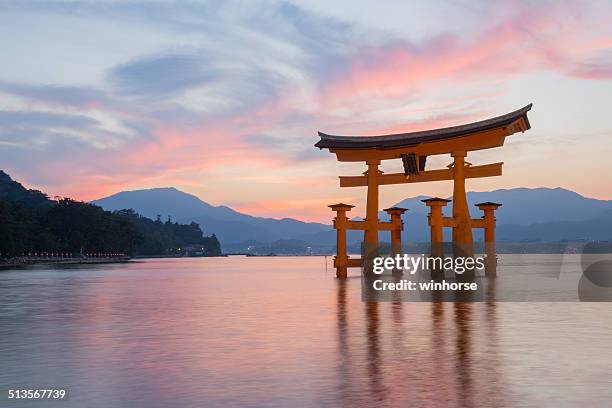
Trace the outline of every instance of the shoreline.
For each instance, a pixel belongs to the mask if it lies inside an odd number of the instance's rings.
[[[57,259],[49,258],[31,259],[33,258],[14,260],[4,261],[0,262],[0,269],[12,268],[35,265],[61,265],[84,264],[97,264],[120,263],[126,263],[131,262],[133,258],[129,257],[114,257],[110,258],[61,258]]]

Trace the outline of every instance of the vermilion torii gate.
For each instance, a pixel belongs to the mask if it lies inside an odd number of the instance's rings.
[[[361,176],[340,176],[340,187],[352,187],[367,186],[366,218],[362,221],[350,221],[345,214],[354,206],[342,203],[329,206],[337,213],[333,224],[337,231],[337,254],[334,261],[338,277],[347,277],[347,267],[362,267],[362,259],[349,259],[346,250],[346,229],[364,230],[364,244],[366,248],[377,248],[379,230],[391,231],[392,248],[395,253],[399,245],[401,251],[401,215],[405,209],[393,208],[385,210],[391,215],[391,222],[382,222],[378,220],[379,203],[378,194],[380,185],[428,182],[432,181],[453,180],[452,217],[442,217],[442,208],[449,201],[436,198],[423,201],[430,207],[429,221],[432,243],[442,243],[442,227],[451,227],[453,243],[470,253],[473,245],[472,228],[484,228],[487,253],[494,249],[494,232],[495,220],[493,212],[501,204],[491,203],[476,204],[485,212],[482,219],[471,219],[466,199],[465,178],[501,176],[503,162],[475,166],[465,160],[468,152],[503,146],[506,136],[531,129],[526,113],[532,108],[530,104],[518,110],[490,119],[453,127],[406,133],[376,136],[337,136],[319,132],[320,140],[314,145],[335,154],[339,162],[365,162],[368,170]],[[425,170],[427,156],[449,154],[454,161],[445,169]],[[379,168],[381,160],[401,159],[404,166],[404,173],[384,174]]]

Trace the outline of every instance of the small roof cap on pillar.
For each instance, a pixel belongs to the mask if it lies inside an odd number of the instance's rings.
[[[428,206],[435,206],[437,205],[444,206],[449,202],[452,200],[437,197],[433,197],[431,198],[420,200],[423,202]]]
[[[409,210],[408,209],[400,207],[391,207],[383,210],[389,214],[402,214]]]
[[[476,206],[480,209],[491,208],[495,209],[503,205],[501,203],[497,203],[486,201],[488,202],[484,202],[476,204],[474,205]]]
[[[347,204],[341,203],[337,203],[339,204],[334,204],[327,206],[330,208],[334,211],[342,210],[349,211],[350,211],[350,209],[355,207],[355,206]]]

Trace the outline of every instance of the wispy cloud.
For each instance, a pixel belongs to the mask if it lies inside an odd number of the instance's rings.
[[[22,98],[29,103],[35,103],[64,107],[72,107],[82,109],[94,108],[100,104],[106,104],[108,97],[104,91],[92,88],[73,86],[43,85],[18,83],[0,82],[0,92]]]
[[[172,96],[188,90],[193,89],[213,80],[218,76],[206,63],[203,58],[196,55],[182,54],[169,54],[145,57],[121,65],[111,70],[110,77],[115,87],[116,92],[121,95],[135,96],[151,98]]]
[[[47,146],[58,142],[62,139],[77,140],[92,147],[102,149],[116,146],[131,135],[124,134],[105,128],[101,122],[91,117],[80,115],[62,114],[39,111],[0,111],[0,122],[2,126],[0,130],[0,141],[11,142],[13,146],[32,149],[43,149]]]

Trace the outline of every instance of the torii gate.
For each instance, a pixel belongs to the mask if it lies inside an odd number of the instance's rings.
[[[366,248],[378,248],[378,230],[388,230],[392,232],[392,245],[394,253],[401,246],[402,214],[405,209],[393,208],[385,210],[391,215],[391,222],[379,222],[378,217],[379,205],[378,194],[380,185],[427,182],[432,181],[453,180],[453,217],[442,217],[442,207],[450,201],[436,198],[423,201],[430,207],[429,223],[432,243],[442,243],[442,227],[452,227],[453,244],[471,253],[473,246],[472,228],[485,228],[485,242],[488,254],[494,250],[494,235],[495,219],[493,213],[501,204],[491,202],[476,204],[485,213],[482,219],[471,219],[466,199],[465,178],[501,176],[503,162],[475,166],[465,160],[469,151],[481,150],[503,146],[506,136],[531,129],[526,113],[532,108],[531,104],[520,109],[498,117],[459,126],[407,133],[376,136],[338,136],[317,132],[321,139],[314,145],[335,154],[339,162],[366,162],[367,170],[362,176],[340,176],[340,187],[350,187],[367,186],[367,198],[366,217],[364,221],[350,221],[345,215],[353,206],[341,203],[329,206],[337,213],[333,224],[337,231],[337,256],[333,259],[337,277],[347,277],[347,267],[362,267],[362,259],[349,259],[346,250],[346,229],[364,230],[364,243]],[[449,154],[454,160],[446,169],[425,170],[427,156]],[[402,159],[405,173],[384,174],[379,168],[381,160]]]

